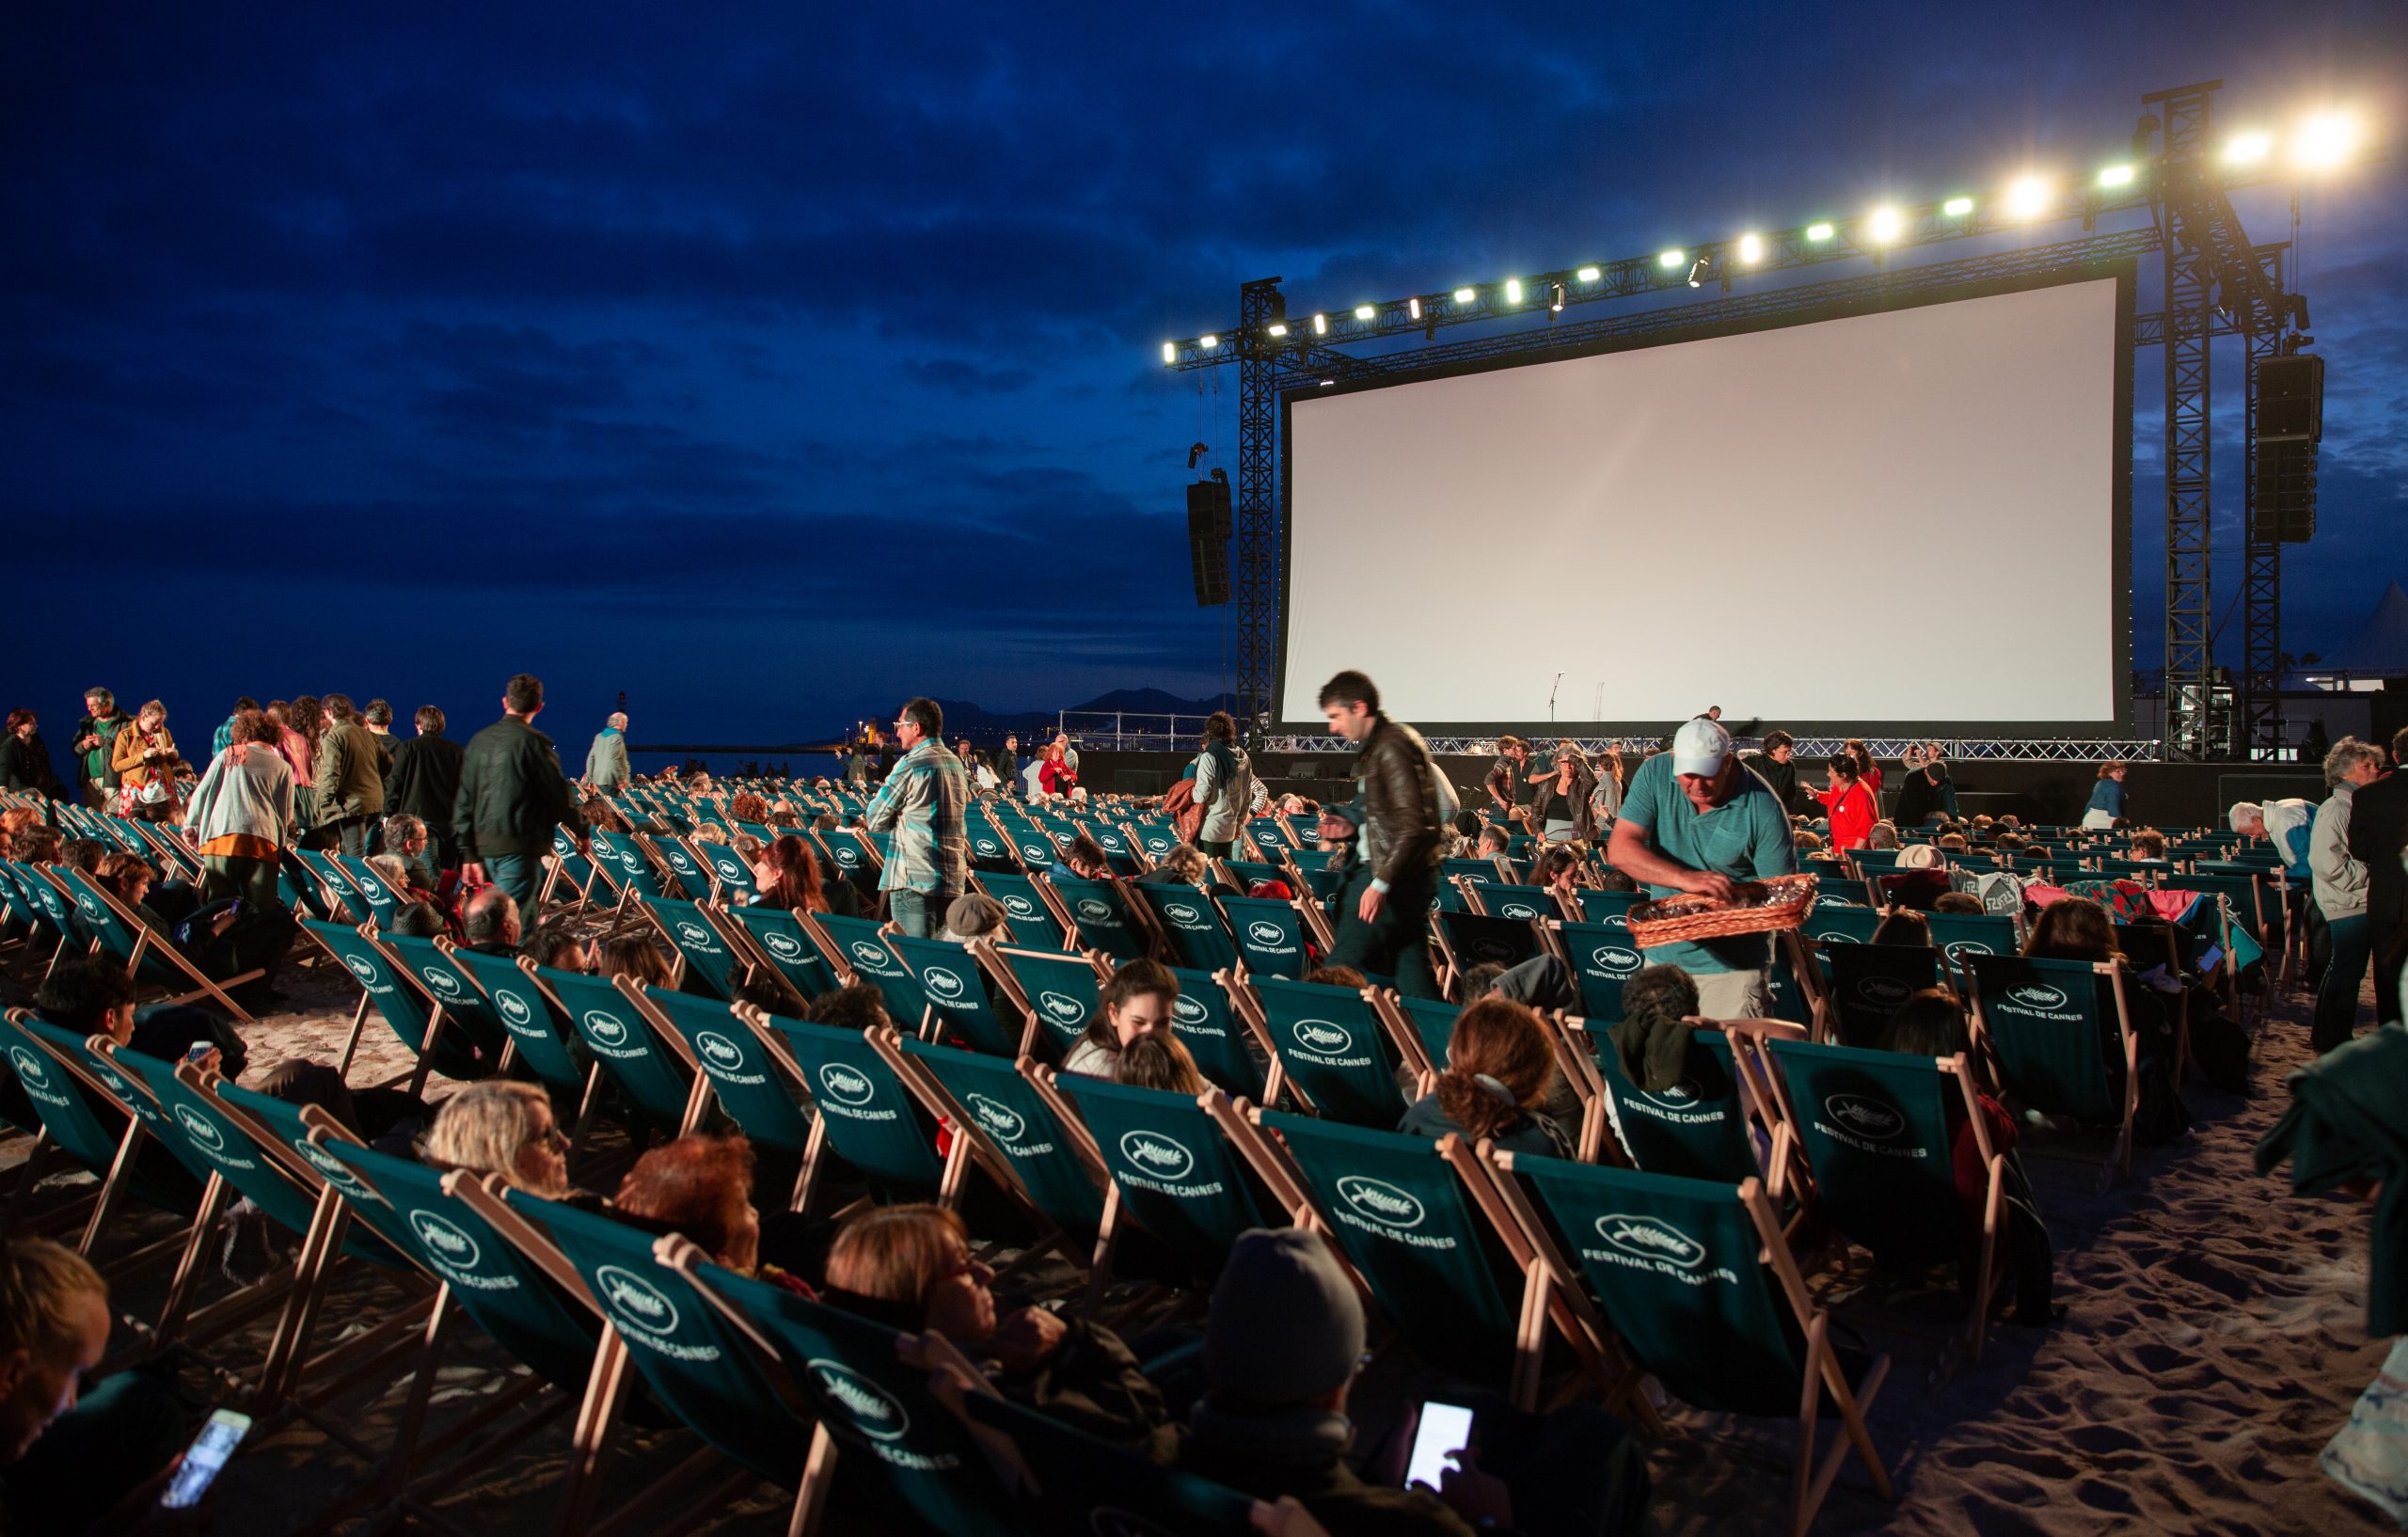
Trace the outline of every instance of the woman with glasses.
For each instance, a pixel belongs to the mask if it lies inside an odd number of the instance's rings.
[[[598,1196],[573,1188],[568,1180],[568,1139],[560,1129],[548,1098],[541,1087],[523,1082],[490,1080],[465,1085],[442,1101],[420,1145],[420,1161],[435,1168],[498,1175],[510,1186],[539,1196],[595,1210],[609,1205]]]
[[[948,1209],[924,1204],[872,1209],[852,1219],[839,1231],[827,1260],[825,1302],[908,1333],[938,1333],[959,1348],[1004,1397],[1101,1438],[1133,1445],[1168,1418],[1162,1394],[1140,1371],[1136,1358],[1117,1335],[1092,1322],[1071,1322],[1036,1306],[1003,1307],[992,1291],[994,1272],[973,1255],[962,1218]]]

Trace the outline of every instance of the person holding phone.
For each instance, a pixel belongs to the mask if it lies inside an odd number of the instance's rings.
[[[160,1537],[206,1529],[206,1508],[160,1509],[159,1502],[184,1460],[179,1453],[192,1428],[169,1384],[141,1371],[116,1373],[82,1389],[82,1379],[104,1357],[112,1325],[107,1285],[89,1263],[71,1250],[44,1239],[19,1239],[0,1249],[0,1531],[16,1533],[86,1532],[97,1537]]]

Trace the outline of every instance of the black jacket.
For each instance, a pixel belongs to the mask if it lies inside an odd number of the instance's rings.
[[[1420,735],[1412,727],[1381,715],[1354,762],[1354,770],[1366,814],[1363,837],[1377,848],[1374,878],[1392,886],[1402,877],[1434,874],[1442,855],[1440,817],[1430,753]]]
[[[1760,753],[1743,760],[1746,767],[1752,770],[1774,793],[1785,814],[1794,815],[1811,811],[1813,803],[1798,784],[1796,761],[1777,762],[1767,754]]]
[[[464,748],[437,733],[399,741],[385,779],[385,805],[388,813],[404,813],[420,817],[436,835],[448,841],[462,774]]]
[[[550,851],[554,828],[579,820],[578,805],[566,782],[551,739],[522,720],[506,716],[473,736],[466,748],[451,820],[466,863],[492,855],[538,855]]]
[[[2351,801],[2348,848],[2351,856],[2366,864],[2368,872],[2368,913],[2380,964],[2387,941],[2396,946],[2403,920],[2408,918],[2408,871],[2402,871],[2401,852],[2408,845],[2408,770],[2397,770],[2383,779],[2356,789]]]
[[[51,765],[46,748],[37,730],[29,740],[21,740],[12,732],[0,738],[0,788],[55,794],[61,788]]]

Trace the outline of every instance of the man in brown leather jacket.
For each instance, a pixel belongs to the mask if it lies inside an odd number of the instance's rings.
[[[1319,695],[1330,730],[1361,748],[1354,768],[1363,814],[1357,871],[1340,900],[1340,922],[1328,964],[1353,967],[1370,974],[1394,977],[1399,992],[1411,998],[1440,995],[1428,959],[1428,924],[1441,855],[1443,817],[1430,752],[1418,731],[1381,713],[1377,689],[1364,673],[1348,670],[1334,676]]]

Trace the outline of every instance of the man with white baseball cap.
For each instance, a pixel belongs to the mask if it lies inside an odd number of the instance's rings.
[[[1728,900],[1737,882],[1797,872],[1792,826],[1779,799],[1762,779],[1741,768],[1728,732],[1715,720],[1699,716],[1678,729],[1671,752],[1649,757],[1633,778],[1608,848],[1608,863],[1646,885],[1655,897],[1689,892]],[[1714,1018],[1763,1018],[1771,1014],[1769,936],[1758,934],[1649,947],[1648,962],[1679,966],[1697,981],[1702,1014]]]

